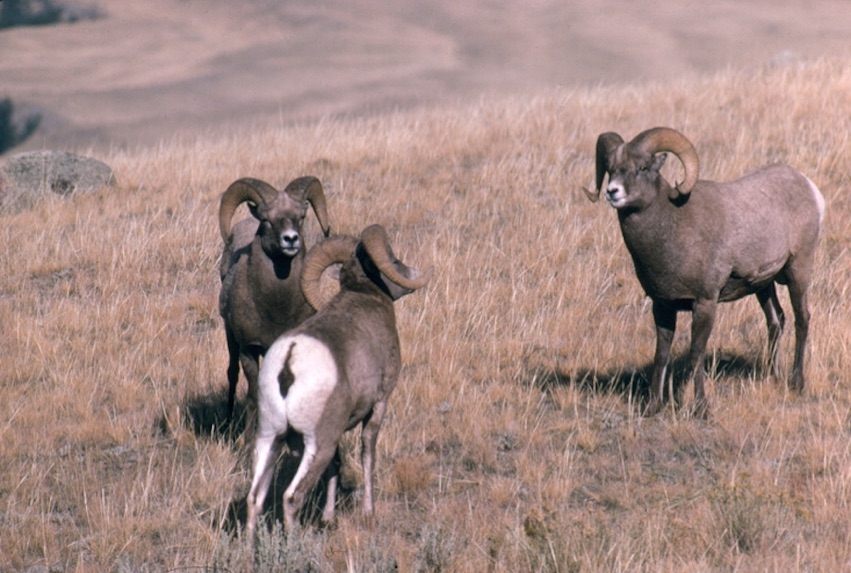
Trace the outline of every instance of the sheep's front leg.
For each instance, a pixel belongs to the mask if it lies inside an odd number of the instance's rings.
[[[656,347],[650,384],[650,401],[643,415],[652,416],[659,412],[663,407],[664,388],[669,360],[669,355],[676,328],[677,312],[675,308],[665,301],[653,300],[653,314],[656,331]]]
[[[366,515],[371,515],[374,513],[373,490],[373,476],[377,438],[386,410],[386,401],[383,400],[376,403],[373,408],[371,415],[364,420],[362,428],[362,450],[361,455],[362,469],[364,477],[364,495],[363,510]]]
[[[246,406],[246,417],[245,422],[246,436],[250,438],[255,430],[257,422],[257,403],[260,351],[258,348],[252,347],[240,353],[240,361],[248,386]]]
[[[235,404],[235,396],[238,382],[240,362],[239,346],[233,334],[230,329],[226,327],[226,336],[229,359],[227,372],[228,386],[227,419],[228,423],[232,422],[233,415]]]
[[[696,416],[703,418],[707,417],[709,407],[704,386],[705,374],[704,370],[705,352],[714,323],[715,314],[717,307],[717,300],[713,299],[704,299],[693,302],[693,310],[690,357],[689,362],[690,370],[694,378],[695,392],[695,398],[694,411]]]

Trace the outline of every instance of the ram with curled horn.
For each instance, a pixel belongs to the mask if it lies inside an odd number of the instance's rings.
[[[754,294],[763,310],[768,326],[768,362],[774,376],[780,376],[776,353],[786,319],[776,293],[776,284],[787,285],[795,320],[796,338],[792,371],[788,381],[789,388],[801,392],[804,387],[804,366],[810,318],[809,295],[815,254],[824,216],[824,198],[814,182],[785,163],[763,167],[734,180],[724,183],[698,179],[699,161],[694,146],[683,134],[671,128],[662,127],[645,130],[628,143],[613,131],[599,135],[596,147],[596,190],[583,190],[593,202],[599,198],[605,177],[609,176],[604,198],[616,210],[623,238],[631,257],[640,286],[651,299],[657,339],[650,384],[650,400],[645,410],[648,415],[658,412],[664,403],[670,347],[674,336],[678,311],[692,312],[691,344],[688,361],[695,385],[695,413],[705,416],[709,408],[704,386],[704,359],[718,304]],[[660,173],[667,152],[672,153],[684,164],[684,182],[672,187]]]
[[[423,274],[401,262],[394,254],[386,232],[381,226],[373,225],[363,231],[359,240],[352,237],[336,236],[316,245],[308,254],[302,278],[306,299],[321,310],[299,326],[283,335],[269,349],[259,372],[258,423],[253,454],[254,474],[247,501],[248,510],[247,529],[251,537],[269,487],[279,452],[292,435],[299,435],[304,448],[298,470],[282,496],[286,528],[293,529],[307,494],[314,488],[323,472],[329,470],[328,492],[322,518],[326,522],[333,520],[340,463],[338,445],[344,433],[360,424],[364,486],[363,509],[366,514],[373,514],[373,471],[378,433],[386,412],[388,399],[396,384],[401,368],[400,346],[393,303],[401,297],[425,286],[431,273]],[[319,285],[324,268],[340,262],[340,291],[322,306]]]
[[[308,206],[312,206],[325,236],[330,234],[330,226],[325,196],[321,183],[315,176],[298,177],[280,191],[260,179],[242,178],[234,181],[221,197],[219,212],[219,227],[224,246],[220,269],[222,283],[219,304],[225,327],[229,359],[227,372],[228,384],[228,420],[232,419],[240,365],[247,380],[249,409],[253,408],[260,358],[279,335],[299,324],[314,313],[304,298],[300,285],[305,249],[303,228]],[[252,216],[231,227],[231,221],[238,207],[246,203]]]

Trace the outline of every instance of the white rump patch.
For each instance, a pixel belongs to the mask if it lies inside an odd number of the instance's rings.
[[[822,194],[817,186],[808,177],[804,176],[806,178],[812,192],[816,201],[818,211],[819,215],[819,221],[823,223],[825,211],[825,200]]]
[[[338,383],[337,366],[329,349],[324,343],[307,335],[301,334],[293,336],[282,336],[268,350],[261,366],[258,383],[259,389],[258,406],[260,427],[270,429],[272,425],[276,433],[285,432],[288,426],[303,434],[311,434],[318,424],[327,402]],[[279,375],[283,368],[290,368],[293,381],[285,396],[281,395]]]

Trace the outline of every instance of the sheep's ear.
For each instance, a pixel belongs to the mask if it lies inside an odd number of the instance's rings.
[[[667,153],[660,153],[655,155],[651,164],[650,168],[655,172],[659,172],[663,166],[667,158]]]

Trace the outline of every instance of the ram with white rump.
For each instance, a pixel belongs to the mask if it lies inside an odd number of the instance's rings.
[[[816,249],[824,214],[824,198],[812,181],[795,169],[784,164],[766,166],[731,182],[698,181],[699,160],[693,144],[679,132],[665,127],[646,130],[627,143],[618,133],[601,133],[596,146],[596,191],[584,190],[592,201],[598,200],[605,175],[610,176],[604,197],[617,211],[623,239],[632,258],[638,280],[651,301],[657,340],[650,385],[650,401],[644,413],[651,415],[662,409],[670,347],[675,333],[677,311],[692,311],[692,324],[689,366],[695,382],[695,412],[705,416],[708,404],[704,388],[704,359],[718,304],[755,294],[768,322],[769,362],[774,376],[780,376],[777,360],[778,342],[786,321],[777,296],[775,283],[787,285],[795,319],[796,336],[793,369],[787,386],[794,391],[804,390],[804,364],[810,317],[808,298]],[[663,152],[672,152],[683,164],[685,181],[673,187],[659,174],[666,157]]]
[[[303,438],[303,450],[297,472],[282,496],[286,528],[292,530],[306,497],[333,460],[322,520],[333,521],[339,468],[338,445],[345,432],[361,424],[362,461],[364,481],[363,509],[366,514],[373,513],[373,473],[377,436],[386,412],[388,398],[395,386],[401,369],[401,357],[393,301],[426,285],[430,273],[423,276],[394,257],[385,229],[375,224],[363,230],[360,241],[352,237],[336,236],[314,246],[305,259],[302,282],[305,297],[314,308],[319,308],[321,297],[319,287],[322,271],[334,263],[340,263],[340,291],[312,317],[276,340],[269,349],[261,366],[258,384],[258,424],[253,455],[254,475],[248,497],[247,534],[252,535],[273,477],[276,459],[282,447],[295,432]]]

